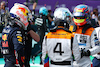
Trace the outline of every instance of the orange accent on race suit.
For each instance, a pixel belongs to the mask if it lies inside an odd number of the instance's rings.
[[[91,36],[91,35],[94,30],[94,28],[92,27],[90,28],[88,28],[84,34],[84,35],[88,35]],[[73,34],[77,33],[78,34],[83,34],[82,31],[83,27],[81,27],[77,26],[77,28],[76,32],[73,32]],[[71,25],[69,29],[71,32],[73,30],[73,26]]]
[[[73,30],[73,26],[71,25],[69,29],[72,33]]]
[[[54,38],[67,39],[71,39],[72,35],[72,34],[61,29],[60,29],[55,32],[50,32],[46,35],[48,39],[49,38]]]
[[[6,41],[2,41],[2,47],[10,47],[8,45],[8,41],[4,42]]]

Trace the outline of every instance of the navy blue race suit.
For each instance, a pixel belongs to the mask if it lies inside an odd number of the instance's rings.
[[[18,26],[17,25],[13,26],[8,25],[8,26],[5,27],[2,32],[2,36],[1,47],[2,53],[4,57],[5,62],[5,66],[3,67],[24,67],[24,62],[25,58],[24,51],[25,50],[24,45],[25,43],[24,40],[25,42],[24,38],[25,40],[24,30]]]

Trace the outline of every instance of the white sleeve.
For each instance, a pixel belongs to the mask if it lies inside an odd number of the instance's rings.
[[[81,56],[81,52],[79,48],[78,43],[77,36],[74,36],[73,43],[73,53],[76,61],[80,60]]]
[[[100,44],[98,39],[97,38],[97,34],[95,30],[94,30],[92,34],[91,35],[91,44],[92,48],[88,50],[91,52],[91,56],[92,55],[96,54],[100,52]]]
[[[46,38],[45,36],[42,44],[42,61],[44,65],[44,61],[46,56],[47,48],[46,42]]]

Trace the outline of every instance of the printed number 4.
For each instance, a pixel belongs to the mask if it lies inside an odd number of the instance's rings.
[[[62,50],[61,45],[61,43],[57,43],[53,51],[55,53],[60,53],[60,55],[63,55],[61,54],[65,52],[60,50]],[[56,47],[59,47],[59,51],[55,50],[58,48]]]

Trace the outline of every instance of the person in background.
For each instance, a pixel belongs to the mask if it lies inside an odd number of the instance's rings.
[[[9,15],[9,7],[7,6],[5,1],[2,1],[0,4],[0,25],[5,26],[7,25],[8,19],[7,19]]]
[[[100,53],[98,53],[92,56],[94,57],[93,61],[92,59],[93,67],[100,67]],[[99,23],[98,27],[95,28],[97,34],[97,38],[98,38],[100,44],[100,15],[98,15],[98,25]]]
[[[89,9],[88,5],[80,4],[81,5],[77,5],[74,9],[73,14],[73,20],[74,24],[70,26],[69,30],[73,32],[74,36],[74,38],[75,36],[77,41],[78,39],[78,44],[81,52],[81,56],[82,58],[77,62],[78,61],[74,61],[73,65],[75,66],[73,67],[91,67],[91,61],[89,56],[92,55],[96,54],[100,52],[100,46],[98,42],[97,35],[95,29],[91,26],[90,21],[90,20],[89,16],[90,18]]]
[[[98,25],[100,28],[100,13],[98,16]]]
[[[98,14],[99,16],[98,9],[97,8],[93,9],[93,11],[91,13],[91,19],[92,19],[96,20],[94,21],[96,28],[98,25]]]
[[[0,4],[0,14],[5,14],[9,12],[9,8],[6,6],[6,2],[4,1],[3,0]]]
[[[95,19],[96,23],[98,20],[98,13],[99,15],[98,10],[96,7],[95,10],[94,8],[92,13],[91,11],[91,19]]]
[[[38,0],[34,0],[33,5],[32,15],[36,14],[35,13],[35,9],[37,5]]]
[[[0,4],[0,11],[1,13],[0,14],[4,14],[6,11],[5,3],[6,5],[5,1],[2,1]]]
[[[44,67],[71,67],[73,66],[72,61],[73,63],[72,53],[72,51],[75,56],[75,58],[77,61],[81,58],[81,54],[78,46],[78,41],[74,39],[73,41],[73,36],[71,32],[72,31],[69,31],[68,27],[69,27],[67,22],[68,22],[67,18],[67,14],[65,13],[69,12],[65,10],[68,8],[57,8],[56,10],[55,8],[54,15],[54,19],[55,17],[54,24],[55,22],[55,27],[51,30],[50,31],[47,35],[45,35],[42,46],[42,61],[44,65]],[[49,59],[50,57],[50,65],[49,62],[48,57]]]
[[[52,28],[53,17],[52,14],[51,16],[52,12],[51,10],[48,10],[48,16],[47,14],[48,19],[49,29]]]
[[[48,18],[47,17],[48,13],[48,9],[45,7],[41,7],[39,10],[39,16],[35,19],[35,23],[37,26],[37,32],[40,37],[40,40],[37,44],[38,48],[39,46],[38,50],[39,48],[41,49],[36,51],[38,52],[41,52],[42,50],[42,45],[43,39],[45,35],[46,32],[48,32]],[[41,63],[39,64],[42,64],[42,60]],[[41,56],[40,55],[40,57],[41,57]]]

